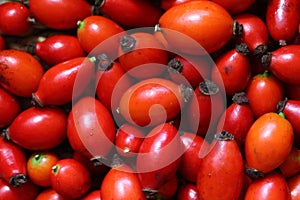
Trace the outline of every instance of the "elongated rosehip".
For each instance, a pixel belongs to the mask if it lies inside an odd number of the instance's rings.
[[[183,151],[183,145],[177,130],[174,126],[168,123],[162,123],[153,128],[147,135],[147,136],[142,143],[136,160],[136,168],[141,184],[144,189],[157,190],[162,186],[175,175],[178,169]]]
[[[226,9],[220,5],[211,1],[190,1],[170,8],[160,17],[159,22],[160,28],[164,29],[164,28],[179,32],[184,35],[173,34],[175,33],[167,30],[163,30],[163,34],[168,42],[173,48],[182,52],[197,55],[206,53],[203,48],[209,53],[215,52],[225,46],[229,41],[233,35],[233,25],[235,24],[233,19]],[[188,39],[194,39],[192,41]],[[200,49],[198,45],[201,45]],[[197,44],[194,43],[196,40]]]
[[[143,79],[156,77],[161,75],[165,71],[165,67],[168,62],[168,55],[167,51],[165,51],[163,46],[157,39],[153,34],[140,32],[136,32],[129,35],[125,35],[120,39],[119,52],[119,60],[121,64],[125,71],[132,76],[139,79]]]
[[[295,85],[300,85],[300,80],[298,75],[300,74],[300,65],[297,64],[300,62],[300,45],[286,45],[271,52],[263,56],[262,59],[263,64],[268,67],[268,71],[269,70],[279,79],[285,83]]]
[[[157,125],[165,122],[175,117],[179,113],[181,109],[191,96],[192,89],[175,83],[166,79],[158,78],[153,78],[149,79],[146,79],[137,83],[126,90],[121,99],[120,102],[119,110],[122,116],[129,122],[135,124],[139,126],[144,126]]]
[[[249,172],[256,171],[264,173],[270,172],[281,165],[287,158],[292,148],[294,135],[292,126],[289,121],[282,116],[278,114],[273,112],[269,112],[261,116],[253,123],[248,132],[245,141],[245,156],[247,167]]]
[[[240,37],[236,37],[238,41],[247,44],[248,47],[252,55],[260,55],[266,52],[268,47],[267,47],[269,36],[268,30],[265,23],[262,19],[257,16],[253,14],[241,14],[234,17],[234,19],[238,21],[239,24],[243,27],[243,31]]]
[[[232,135],[226,131],[222,131],[221,133],[216,134],[214,140],[212,144],[213,145],[211,150],[203,159],[200,166],[199,171],[197,178],[197,188],[200,199],[207,200],[215,200],[219,199],[228,200],[237,199],[241,192],[243,183],[244,173],[244,164],[242,155],[239,148]],[[231,186],[227,187],[220,190],[219,186],[226,182]]]
[[[15,144],[0,138],[0,163],[1,161],[0,170],[0,177],[11,185],[15,187],[21,186],[25,183],[27,182],[26,158],[25,153],[20,147]]]
[[[296,0],[270,0],[267,5],[266,20],[266,24],[271,37],[281,45],[285,45],[292,40],[295,36],[298,30],[300,19],[299,11],[300,7],[300,1]]]
[[[97,58],[98,60],[96,78],[97,84],[96,91],[96,95],[99,100],[105,105],[107,109],[114,113],[118,107],[121,96],[134,82],[130,76],[126,72],[118,61],[113,61],[105,54],[100,54]]]
[[[110,151],[113,146],[113,142],[115,138],[116,128],[111,114],[107,108],[98,100],[92,97],[84,97],[74,104],[70,113],[69,114],[68,119],[67,136],[71,146],[74,150],[84,154],[90,158],[97,158],[101,157],[104,158],[108,155]]]
[[[44,108],[36,107],[30,107],[18,115],[10,125],[6,133],[8,138],[15,143],[22,147],[26,149],[33,150],[47,150],[55,147],[61,143],[66,138],[67,120],[67,115],[63,110],[59,108],[43,107]]]
[[[217,132],[219,132],[223,130],[225,130],[229,132],[234,136],[235,140],[240,147],[242,147],[247,134],[251,126],[255,119],[254,113],[253,112],[249,104],[249,100],[243,91],[242,93],[238,93],[233,96],[233,100],[232,104],[229,105],[226,110],[222,115],[218,123]]]
[[[104,53],[110,57],[116,58],[117,54],[117,49],[119,44],[119,40],[125,32],[123,28],[118,24],[114,21],[106,17],[102,16],[89,16],[78,22],[77,37],[83,49],[88,53],[92,55],[96,55]]]
[[[5,2],[0,5],[0,33],[2,34],[16,36],[22,36],[29,33],[32,27],[32,24],[29,19],[31,13],[30,13],[29,9],[25,5],[20,2]]]
[[[66,30],[76,28],[78,21],[84,19],[92,14],[92,7],[87,1],[83,0],[75,0],[77,1],[69,0],[29,0],[30,7],[30,11],[34,18],[40,23],[49,28],[60,30]]]
[[[58,64],[48,69],[41,79],[37,91],[32,94],[33,102],[39,106],[54,105],[61,105],[69,103],[72,101],[72,98],[77,98],[86,88],[91,81],[95,72],[95,67],[93,59],[89,59],[85,57],[77,57]]]
[[[43,39],[42,41],[40,40],[31,45],[32,50],[32,52],[36,55],[44,62],[51,67],[62,62],[69,60],[73,58],[85,56],[85,52],[81,46],[78,40],[75,36],[64,34],[57,34]]]
[[[251,77],[251,65],[249,57],[247,55],[249,51],[246,44],[242,43],[235,48],[230,50],[226,52],[216,59],[216,63],[214,68],[213,68],[211,73],[212,79],[216,84],[220,86],[224,83],[225,91],[227,96],[232,96],[236,93],[241,92],[246,88]]]
[[[25,97],[30,97],[31,93],[35,92],[37,89],[40,81],[44,73],[44,69],[37,59],[30,54],[26,52],[19,50],[8,49],[0,51],[0,85],[7,90],[12,93],[18,96]]]

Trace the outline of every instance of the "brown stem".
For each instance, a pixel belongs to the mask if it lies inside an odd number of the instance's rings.
[[[104,5],[105,1],[106,0],[94,0],[89,2],[91,3],[89,4],[92,4],[92,15],[101,15],[101,11],[100,10],[103,5]]]
[[[109,57],[104,53],[97,56],[98,65],[97,63],[97,69],[101,71],[106,71],[110,69],[111,69],[111,68],[113,65],[113,60],[109,59]]]
[[[187,86],[183,84],[180,84],[180,91],[183,97],[184,102],[189,102],[192,97],[192,96],[194,92],[193,88]]]
[[[283,112],[283,111],[288,100],[286,97],[285,99],[278,102],[277,107],[277,113]]]
[[[183,68],[183,64],[180,62],[181,61],[175,58],[171,59],[168,63],[168,71],[172,73],[181,73]]]
[[[199,84],[199,89],[202,94],[207,95],[213,95],[218,93],[219,91],[219,86],[218,88],[217,84],[210,80],[207,79],[205,80]]]
[[[250,177],[255,179],[264,177],[264,173],[256,169],[252,168],[246,168],[246,172],[249,177],[250,175]]]
[[[235,48],[237,52],[241,54],[246,56],[249,55],[250,51],[246,43],[239,43],[241,44],[237,44]]]
[[[90,160],[93,164],[95,167],[100,166],[102,166],[107,160],[105,157],[101,156],[96,156],[90,159]]]
[[[157,200],[158,190],[148,189],[149,188],[145,188],[143,189],[142,190],[142,191],[145,195],[147,200]]]
[[[259,57],[263,55],[267,52],[268,48],[267,45],[263,44],[261,44],[257,46],[253,51],[253,55]]]
[[[2,129],[1,136],[3,139],[4,140],[9,141],[10,139],[9,132],[9,128],[7,128],[3,130]]]
[[[234,94],[232,98],[233,102],[240,105],[243,104],[248,104],[249,102],[249,101],[248,97],[247,97],[245,92],[242,92]]]
[[[214,138],[219,141],[230,141],[234,140],[234,136],[230,133],[224,130],[221,131],[221,132],[214,135]]]
[[[243,31],[243,25],[238,23],[237,19],[236,21],[235,19],[233,22],[232,33],[233,31],[233,37],[240,37],[242,35]]]
[[[264,67],[268,67],[270,65],[271,61],[272,53],[270,52],[266,52],[261,58],[261,62]]]
[[[44,105],[38,98],[34,93],[32,93],[32,97],[31,104],[34,106],[40,107],[44,107]]]
[[[18,187],[26,183],[27,181],[27,177],[23,174],[17,174],[13,176],[9,179],[9,184],[10,184],[14,187]]]
[[[121,48],[124,52],[127,52],[135,48],[136,41],[135,38],[129,35],[127,35],[123,36],[120,40],[120,44]]]

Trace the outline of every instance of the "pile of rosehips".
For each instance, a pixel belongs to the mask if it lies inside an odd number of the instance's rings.
[[[300,198],[300,75],[300,0],[119,0],[31,0],[23,1],[3,1],[0,6],[0,200],[84,199],[121,200],[165,199],[194,200],[257,200],[266,199],[295,200]]]

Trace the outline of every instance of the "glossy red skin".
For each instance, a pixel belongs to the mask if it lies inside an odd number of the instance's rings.
[[[268,43],[269,35],[268,30],[265,23],[262,19],[257,16],[253,14],[244,13],[238,15],[233,18],[238,21],[238,23],[242,25],[243,26],[243,30],[241,38],[239,38],[239,41],[245,43],[248,47],[251,53],[260,45],[267,45]]]
[[[284,107],[282,111],[288,121],[292,124],[294,132],[296,135],[300,136],[300,124],[298,123],[300,118],[300,100],[294,100],[290,99],[292,100],[287,100]]]
[[[28,159],[27,160],[27,172],[28,176],[33,183],[39,186],[46,187],[52,186],[51,185],[50,177],[52,166],[54,166],[59,159],[58,155],[52,151],[44,151],[42,152],[38,152],[32,153]]]
[[[70,113],[69,112],[68,121],[67,133],[68,139],[73,150],[77,151],[86,155],[90,158],[95,157],[103,157],[107,156],[113,146],[113,142],[115,138],[116,128],[111,114],[101,102],[92,97],[84,97],[74,104]],[[87,120],[80,120],[85,119]]]
[[[98,55],[102,53],[106,54],[110,57],[114,59],[117,57],[117,51],[119,43],[119,39],[122,37],[124,29],[118,24],[114,21],[106,17],[100,16],[89,16],[82,20],[79,24],[77,30],[77,37],[83,49],[90,54],[94,55]]]
[[[172,125],[167,123],[163,123],[155,127],[148,133],[141,146],[139,152],[137,156],[136,164],[136,168],[143,188],[148,189],[157,190],[175,175],[179,167],[180,162],[183,151],[183,145],[179,135],[176,128]]]
[[[135,84],[125,91],[120,101],[119,109],[121,114],[127,122],[140,126],[154,126],[169,120],[175,117],[179,112],[185,103],[184,97],[180,88],[180,85],[166,79],[158,78],[152,78],[150,79],[146,79]],[[150,97],[149,94],[153,94]],[[159,106],[158,108],[157,103]]]
[[[229,13],[233,15],[244,12],[254,4],[255,0],[211,0],[214,2],[219,4],[225,8]]]
[[[75,4],[73,0],[29,0],[30,7],[30,11],[35,19],[42,24],[49,28],[61,30],[65,30],[72,29],[77,27],[77,22],[91,15],[92,15],[92,7],[87,1],[83,0],[77,0]]]
[[[235,49],[231,49],[220,56],[215,62],[215,66],[212,71],[212,79],[216,84],[220,86],[224,84],[226,94],[228,97],[232,96],[236,93],[241,92],[246,88],[251,76],[251,65],[249,57],[245,56],[240,53]]]
[[[122,41],[120,41],[119,50],[119,54],[118,58],[121,65],[127,73],[136,78],[141,79],[151,78],[159,76],[165,71],[165,66],[168,62],[168,52],[164,50],[163,46],[157,39],[153,34],[140,32],[136,32],[129,35],[136,41],[132,49],[128,50],[123,50],[122,45]],[[129,36],[124,36],[121,40],[125,37]]]
[[[300,73],[300,66],[296,63],[300,63],[300,45],[287,45],[273,51],[272,53],[271,60],[270,64],[268,68],[276,77],[285,83],[290,84],[299,85],[300,81],[297,75],[298,74]]]
[[[196,88],[199,84],[201,82],[210,77],[211,69],[210,63],[207,61],[205,57],[193,56],[185,56],[184,58],[180,56],[175,56],[168,64],[168,70],[170,78],[175,82],[179,84],[190,84],[192,88]],[[173,64],[174,61],[178,62],[178,64],[182,65],[182,69],[176,69],[177,64]]]
[[[162,12],[160,8],[153,5],[151,1],[128,0],[120,2],[121,1],[113,0],[105,0],[103,4],[99,9],[99,11],[104,13],[119,24],[126,27],[136,28],[139,27],[151,27],[158,23],[159,18]]]
[[[30,97],[32,92],[35,92],[37,89],[40,81],[44,73],[44,69],[37,59],[30,54],[19,50],[8,49],[0,51],[0,85],[7,90],[12,93],[18,96],[25,97]]]
[[[37,91],[33,94],[35,99],[40,102],[38,104],[42,106],[51,105],[63,105],[71,102],[75,98],[81,94],[86,88],[90,82],[94,75],[95,71],[95,67],[94,62],[85,57],[77,57],[58,64],[54,66],[47,70],[41,79]]]
[[[215,143],[211,150],[203,159],[200,166],[196,184],[198,192],[200,199],[206,200],[207,199],[211,200],[218,199],[228,200],[237,199],[241,192],[243,183],[244,171],[244,164],[242,155],[239,148],[237,144],[234,140],[214,140]],[[221,184],[222,185],[226,183],[231,187],[224,187],[220,189]]]
[[[291,177],[297,174],[300,170],[300,150],[296,147],[293,146],[291,151],[287,158],[286,159],[279,167],[279,168],[281,172],[285,178]]]
[[[101,199],[106,200],[110,199],[114,199],[133,200],[133,199],[140,200],[146,200],[146,198],[143,192],[142,191],[142,187],[138,177],[136,173],[129,167],[126,165],[122,164],[118,166],[111,168],[111,170],[107,173],[102,182],[100,188],[101,195]]]
[[[249,186],[245,196],[245,200],[275,200],[279,199],[286,200],[290,200],[290,195],[288,186],[286,181],[283,176],[275,172],[268,174],[264,177],[259,179],[254,180],[250,186]]]
[[[54,66],[55,65],[73,58],[79,57],[83,57],[85,54],[85,52],[81,46],[77,38],[77,37],[71,35],[63,34],[59,34],[51,36],[40,42],[36,42],[34,52],[43,62],[50,66]]]
[[[27,20],[30,16],[30,12],[28,8],[23,4],[19,2],[5,2],[0,5],[0,33],[5,35],[20,36],[21,36],[27,33],[31,30],[32,24]]]
[[[63,142],[66,137],[67,121],[67,117],[66,113],[62,110],[58,108],[44,107],[45,108],[34,107],[30,107],[19,114],[10,125],[8,129],[8,133],[10,140],[24,148],[30,150],[47,150],[55,147]]]
[[[101,193],[99,190],[94,190],[90,192],[83,197],[82,200],[101,200],[100,192]]]
[[[287,182],[289,189],[291,197],[290,200],[296,200],[300,198],[300,175],[298,174],[296,174],[296,175],[288,179],[287,178]]]
[[[57,193],[54,189],[50,188],[48,188],[43,190],[37,195],[37,196],[35,200],[50,200],[48,199],[55,200],[72,200],[68,198],[66,198]]]
[[[177,31],[193,39],[197,42],[209,53],[215,52],[223,47],[228,43],[232,36],[232,30],[233,20],[230,14],[223,7],[216,3],[209,1],[191,1],[175,6],[169,9],[161,16],[159,20],[159,24],[161,28],[165,28]],[[191,54],[196,55],[207,53],[199,50],[199,46],[192,44],[184,38],[178,38],[178,35],[172,33],[164,33],[167,40],[174,48],[182,52]]]
[[[191,101],[187,107],[188,126],[188,130],[192,129],[196,129],[189,132],[197,132],[197,134],[201,136],[205,136],[206,135],[208,130],[212,130],[216,128],[213,124],[209,124],[212,122],[218,121],[220,117],[226,109],[224,104],[225,104],[222,93],[220,91],[215,94],[208,95],[201,92],[199,88],[198,86],[195,90],[195,94],[191,100]],[[214,113],[212,113],[212,109],[214,110]],[[214,105],[214,108],[211,107]]]
[[[145,135],[144,131],[133,125],[128,123],[124,123],[121,127],[120,126],[116,134],[115,139],[116,150],[121,156],[128,157],[136,156],[144,139]]]
[[[189,183],[184,184],[180,185],[179,190],[178,188],[177,199],[184,200],[200,200],[198,196],[197,186],[195,184]]]
[[[178,170],[179,170],[180,175],[186,180],[191,182],[196,183],[198,173],[202,159],[202,158],[199,157],[199,153],[201,148],[204,141],[202,137],[193,133],[185,132],[180,136],[185,149],[183,154],[181,157],[181,162]]]
[[[2,35],[0,35],[0,50],[2,50],[6,49],[6,43]]]
[[[23,185],[19,187],[13,187],[12,185],[8,184],[8,182],[2,179],[0,179],[0,199],[3,200],[21,200],[19,199],[26,200],[31,200],[35,199],[38,194],[38,192],[39,188],[35,185],[33,184],[29,181]],[[55,200],[59,200],[57,199],[52,199]],[[42,199],[37,199],[40,200]]]
[[[247,134],[251,126],[255,119],[254,113],[248,103],[241,103],[241,104],[233,102],[232,104],[227,107],[225,112],[222,115],[218,123],[217,129],[217,133],[222,132],[220,131],[225,130],[232,134],[239,147],[242,147]]]
[[[87,168],[79,162],[77,160],[70,158],[65,158],[60,160],[53,166],[51,176],[50,174],[51,184],[52,188],[59,194],[65,197],[73,199],[79,198],[86,194],[91,187],[91,176]]]
[[[282,82],[281,82],[274,76],[266,74],[258,74],[256,75],[250,79],[249,83],[246,89],[246,95],[249,99],[249,103],[251,108],[254,113],[255,117],[257,118],[268,112],[276,112],[277,110],[277,106],[278,102],[284,99],[284,90]],[[261,101],[267,97],[268,97],[268,101]]]
[[[97,97],[106,107],[108,109],[113,113],[115,113],[118,106],[122,94],[133,84],[133,80],[128,75],[122,67],[120,63],[118,61],[114,61],[111,66],[107,67],[109,68],[102,69],[102,66],[97,66],[97,70],[96,79],[97,83],[96,94]]]
[[[266,9],[266,23],[269,33],[274,40],[279,42],[283,41],[283,43],[291,41],[296,35],[298,28],[300,20],[299,10],[300,8],[300,2],[296,0],[269,0]]]
[[[1,163],[0,168],[0,177],[4,180],[8,182],[11,181],[9,180],[19,174],[27,175],[26,166],[26,158],[25,153],[20,147],[15,144],[8,141],[6,141],[1,138],[0,139],[0,159]],[[13,184],[9,184],[13,186],[15,185]]]
[[[1,88],[0,89],[0,108],[1,112],[0,121],[0,128],[3,128],[9,125],[20,112],[21,110],[21,106],[17,98],[13,95],[9,93],[5,90]]]
[[[292,126],[289,121],[285,119],[276,113],[271,112],[265,114],[260,117],[253,123],[248,132],[245,139],[245,144],[244,148],[245,154],[245,161],[248,168],[252,168],[259,171],[263,173],[268,173],[280,166],[287,158],[292,148],[294,135]]]

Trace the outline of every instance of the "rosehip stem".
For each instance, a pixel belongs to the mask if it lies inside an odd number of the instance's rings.
[[[168,68],[167,68],[169,72],[174,73],[181,73],[183,68],[183,64],[178,59],[175,58],[171,59],[168,63]]]
[[[219,86],[218,88],[217,84],[210,80],[207,79],[205,80],[199,84],[199,89],[202,94],[207,95],[213,95],[218,93],[219,91]]]
[[[19,174],[12,176],[9,180],[9,184],[10,184],[14,187],[18,187],[26,183],[27,181],[27,177],[23,174]]]
[[[124,52],[127,52],[135,48],[136,41],[135,38],[129,35],[127,35],[123,36],[120,40],[120,44],[121,48]]]
[[[113,65],[113,60],[109,59],[109,57],[105,54],[104,53],[97,56],[97,69],[99,69],[101,71],[106,71],[110,69],[111,69],[111,68]]]
[[[230,133],[228,131],[222,130],[221,132],[214,135],[214,138],[219,141],[230,141],[234,140],[234,136]]]
[[[249,98],[247,97],[245,92],[242,92],[234,94],[232,98],[233,102],[240,105],[243,104],[249,104]]]

